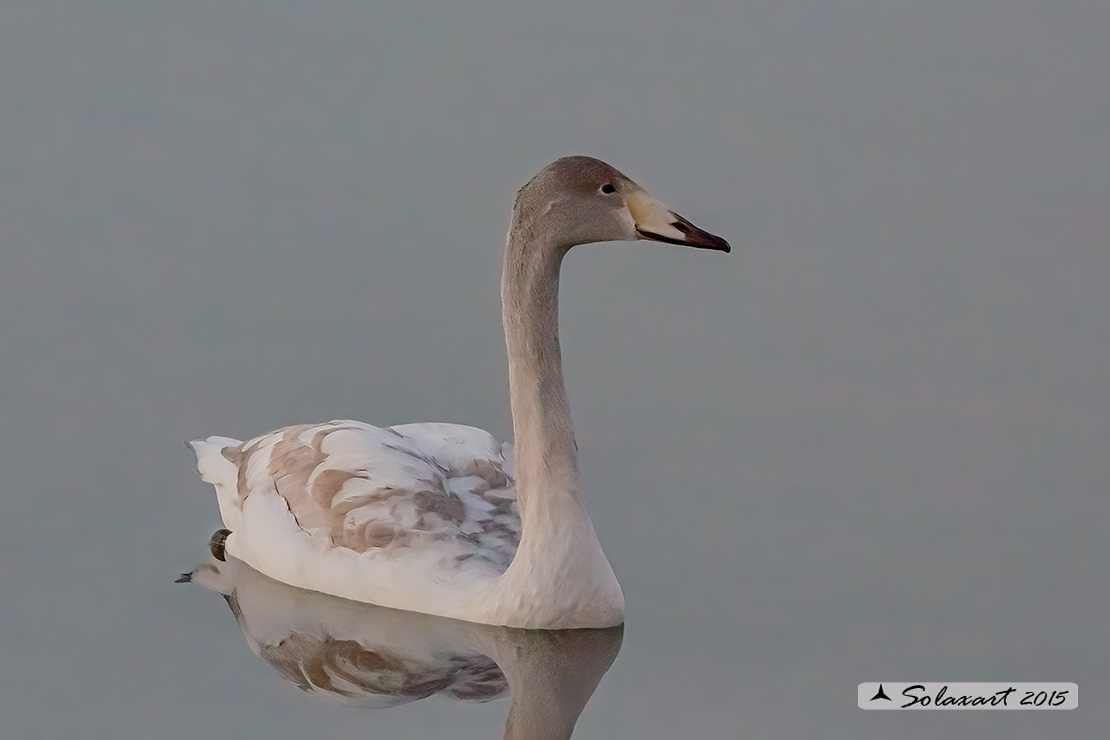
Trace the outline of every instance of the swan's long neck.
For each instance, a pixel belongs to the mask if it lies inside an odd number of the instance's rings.
[[[543,626],[549,628],[616,625],[623,621],[623,595],[600,546],[581,498],[577,450],[563,376],[558,331],[559,270],[567,249],[554,246],[514,223],[507,245],[502,285],[503,315],[509,362],[510,392],[515,436],[516,486],[522,526],[521,541],[514,561],[500,580],[497,621],[518,626]]]
[[[579,474],[577,450],[563,375],[558,328],[559,273],[565,250],[554,249],[543,243],[529,243],[514,230],[508,242],[502,284],[503,318],[508,353],[510,389],[516,452],[517,490],[525,526],[531,513],[542,503],[546,492],[556,491],[574,497],[579,496]]]

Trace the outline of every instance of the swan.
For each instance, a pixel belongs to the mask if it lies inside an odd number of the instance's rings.
[[[501,287],[515,448],[476,428],[446,423],[419,423],[380,428],[349,420],[287,427],[245,442],[216,436],[190,442],[203,480],[214,486],[225,529],[218,533],[219,548],[277,581],[351,600],[484,624],[534,629],[607,628],[624,622],[624,596],[587,515],[580,486],[578,456],[564,383],[558,334],[558,290],[561,262],[571,247],[592,242],[648,240],[728,252],[729,244],[677,215],[614,167],[587,156],[562,157],[542,170],[517,192],[506,246]]]

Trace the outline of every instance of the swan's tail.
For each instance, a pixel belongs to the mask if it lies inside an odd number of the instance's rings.
[[[186,443],[196,456],[198,469],[204,481],[212,484],[216,491],[222,519],[227,528],[234,531],[239,527],[242,512],[237,489],[238,468],[232,460],[236,455],[225,455],[223,451],[229,449],[237,452],[242,442],[231,438],[214,436],[204,440],[196,440]]]

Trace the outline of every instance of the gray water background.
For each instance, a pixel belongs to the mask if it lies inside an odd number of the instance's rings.
[[[6,738],[499,737],[507,703],[473,706],[435,700],[378,712],[327,707],[302,698],[249,652],[221,600],[171,582],[200,558],[219,512],[181,440],[212,434],[245,437],[290,423],[351,417],[381,424],[443,419],[511,435],[497,285],[513,191],[549,160],[575,152],[607,159],[695,223],[732,241],[732,256],[641,243],[578,248],[565,265],[563,347],[589,505],[629,602],[624,648],[579,722],[580,738],[1095,738],[1110,726],[1106,499],[1110,482],[1110,5],[1092,0],[919,2],[765,0],[737,2],[406,3],[168,0],[8,1],[0,11],[0,420],[0,736]],[[855,708],[855,685],[863,680],[1078,681],[1081,707],[1070,713],[867,713]]]

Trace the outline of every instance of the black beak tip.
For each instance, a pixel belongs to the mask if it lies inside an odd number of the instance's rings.
[[[723,252],[724,253],[731,253],[731,246],[727,241],[717,236],[699,230],[698,232],[688,235],[688,242],[689,246]]]
[[[178,583],[187,583],[191,582],[192,578],[192,573],[183,573],[173,582]]]
[[[674,240],[656,237],[662,241],[670,241],[674,243],[697,248],[710,249],[727,253],[731,252],[731,248],[728,242],[722,238],[700,229],[678,214],[672,214],[677,219],[671,225],[684,236],[683,240]]]

